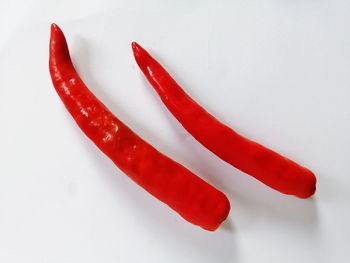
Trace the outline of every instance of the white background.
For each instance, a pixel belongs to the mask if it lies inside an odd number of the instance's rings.
[[[253,263],[258,262],[345,262],[349,260],[350,228],[350,4],[348,0],[258,0],[211,1],[207,0],[97,1],[28,1],[0,0],[0,262],[52,263],[129,262]],[[66,34],[74,62],[82,78],[95,94],[122,120],[146,140],[227,194],[233,208],[228,219],[215,233],[205,231],[188,223],[128,179],[79,130],[59,99],[51,83],[48,70],[48,42],[50,22],[56,22]],[[131,41],[137,41],[152,53],[170,72],[188,93],[217,117],[241,133],[270,147],[312,169],[318,176],[317,195],[309,200],[302,200],[275,192],[220,160],[196,142],[167,111],[136,65],[130,47]]]

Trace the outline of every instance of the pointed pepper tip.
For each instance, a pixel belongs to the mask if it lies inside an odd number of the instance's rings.
[[[141,47],[140,46],[137,42],[133,41],[131,44],[131,46],[135,55],[138,55],[140,52]]]

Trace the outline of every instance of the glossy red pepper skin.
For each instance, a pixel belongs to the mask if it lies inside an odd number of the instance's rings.
[[[58,26],[54,24],[51,27],[50,50],[49,67],[53,85],[65,106],[80,128],[96,145],[102,151],[127,175],[140,186],[181,215],[186,220],[207,230],[214,231],[227,218],[230,208],[229,201],[225,195],[181,165],[167,157],[143,140],[117,118],[93,95],[80,78],[73,65],[70,57],[68,47],[64,35]]]
[[[309,170],[265,147],[240,135],[229,127],[223,124],[211,115],[184,92],[184,91],[161,65],[146,51],[137,43],[133,42],[132,47],[136,61],[143,73],[156,91],[167,108],[190,134],[204,146],[223,160],[242,171],[254,177],[260,181],[274,189],[286,194],[294,195],[301,198],[307,198],[313,195],[316,189],[316,176]]]

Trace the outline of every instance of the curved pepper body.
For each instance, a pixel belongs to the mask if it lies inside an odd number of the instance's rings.
[[[53,23],[51,28],[50,49],[49,67],[53,85],[65,106],[80,128],[95,144],[105,154],[127,175],[140,186],[181,215],[186,220],[205,229],[213,231],[226,219],[230,209],[230,205],[226,196],[184,167],[161,153],[138,136],[109,111],[90,91],[79,77],[72,63],[65,38],[59,27]]]
[[[232,129],[219,121],[210,114],[185,93],[184,91],[161,65],[146,51],[137,43],[133,42],[132,47],[136,61],[146,77],[156,91],[167,108],[190,134],[204,146],[223,160],[242,171],[254,177],[270,187],[283,193],[297,196],[301,198],[307,198],[314,194],[316,187],[316,177],[311,171],[267,148],[240,135]]]

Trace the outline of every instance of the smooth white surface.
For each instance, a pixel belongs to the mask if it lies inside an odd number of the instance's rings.
[[[0,262],[48,262],[52,263],[101,262],[181,262],[220,263],[285,262],[345,262],[349,261],[350,211],[350,1],[344,0],[187,1],[129,1],[38,1],[1,0],[0,6]],[[217,232],[210,233],[189,224],[129,180],[82,134],[64,108],[52,86],[48,70],[48,42],[50,22],[56,22],[66,34],[74,61],[84,81],[111,110],[146,140],[229,195],[232,208],[229,218]],[[131,41],[137,41],[152,53],[193,97],[216,116],[243,134],[276,150],[312,169],[318,176],[317,196],[310,200],[302,200],[277,193],[228,165],[206,150],[187,134],[167,111],[144,78],[134,61],[130,46]]]

